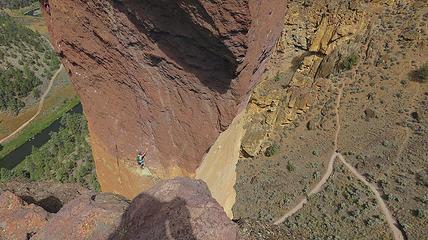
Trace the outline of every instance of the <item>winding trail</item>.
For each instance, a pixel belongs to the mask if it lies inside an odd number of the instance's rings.
[[[367,186],[368,186],[370,190],[374,193],[376,200],[380,207],[393,234],[395,240],[403,240],[404,236],[400,229],[398,228],[398,224],[397,220],[393,217],[382,198],[379,192],[375,186],[367,181],[352,165],[348,163],[342,155],[343,154],[338,154],[338,157],[341,161],[352,173],[355,177],[356,177]]]
[[[373,193],[377,202],[379,205],[381,210],[385,217],[389,227],[393,234],[394,240],[405,240],[404,233],[399,229],[397,221],[389,210],[381,196],[381,195],[377,188],[372,184],[367,181],[363,175],[358,172],[352,165],[348,163],[338,149],[338,138],[340,131],[340,121],[339,110],[342,94],[343,96],[343,85],[339,88],[336,100],[335,114],[336,116],[336,129],[334,141],[334,150],[330,159],[325,173],[322,178],[313,189],[309,192],[307,196],[302,199],[296,206],[289,210],[280,218],[273,223],[276,225],[283,223],[286,219],[294,214],[300,210],[308,201],[308,197],[320,192],[325,184],[328,180],[333,172],[333,166],[336,159],[339,159],[348,169],[352,174],[369,188]]]
[[[36,117],[40,114],[44,104],[45,99],[50,91],[53,85],[55,78],[57,78],[58,74],[63,70],[63,65],[60,66],[60,67],[55,73],[52,77],[49,83],[48,87],[42,96],[39,103],[38,109],[34,116],[28,120],[24,123],[18,128],[16,130],[6,137],[0,140],[0,144],[1,144],[5,143],[31,123]]]
[[[308,197],[321,191],[324,184],[326,183],[333,172],[333,168],[334,162],[338,154],[337,152],[338,146],[338,138],[340,129],[339,106],[343,91],[341,87],[336,98],[336,105],[335,109],[336,117],[336,126],[337,126],[335,134],[334,143],[334,149],[331,157],[328,163],[327,169],[322,178],[312,190],[308,193],[307,197],[304,197],[295,207],[288,211],[280,218],[273,223],[276,225],[283,223],[286,219],[294,214],[302,208],[308,201]]]

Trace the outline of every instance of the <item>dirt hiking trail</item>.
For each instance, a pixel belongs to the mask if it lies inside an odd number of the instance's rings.
[[[287,218],[291,216],[300,210],[308,201],[308,197],[320,192],[325,184],[328,180],[333,172],[333,166],[336,159],[338,158],[349,171],[358,179],[363,183],[372,191],[379,206],[381,210],[384,215],[390,229],[391,229],[394,239],[395,240],[405,240],[404,235],[402,231],[398,228],[398,224],[397,220],[393,217],[382,198],[381,195],[375,186],[368,182],[363,175],[358,172],[352,165],[348,163],[338,149],[338,138],[340,131],[340,119],[339,112],[340,104],[343,92],[343,85],[338,88],[338,93],[336,99],[335,115],[336,117],[336,129],[334,141],[334,149],[332,155],[330,159],[325,173],[321,179],[313,189],[308,193],[307,197],[304,197],[296,206],[289,210],[280,218],[273,223],[276,225],[278,225],[284,222]]]
[[[55,73],[52,77],[49,83],[48,87],[42,96],[39,103],[38,109],[34,116],[24,123],[18,128],[16,130],[6,137],[0,140],[0,144],[2,144],[8,141],[32,122],[40,113],[43,107],[45,99],[50,91],[53,85],[54,81],[57,77],[59,73],[63,70],[63,65],[60,66],[60,67]]]

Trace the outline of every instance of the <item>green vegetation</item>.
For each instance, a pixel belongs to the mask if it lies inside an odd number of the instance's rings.
[[[354,53],[351,53],[351,54],[343,58],[338,64],[338,69],[341,71],[347,71],[352,69],[352,67],[356,65],[358,61],[358,55]]]
[[[65,102],[59,109],[52,112],[46,116],[36,121],[34,121],[30,124],[20,133],[18,137],[4,144],[2,149],[0,151],[0,159],[4,158],[4,157],[10,153],[15,149],[22,145],[32,137],[39,133],[44,129],[48,127],[54,121],[62,116],[80,102],[78,98]]]
[[[0,69],[0,110],[4,111],[8,110],[18,114],[21,109],[25,106],[24,102],[19,99],[25,97],[33,91],[36,87],[42,83],[28,67],[29,66],[25,66],[23,71],[10,65],[4,69]]]
[[[42,83],[41,79],[46,80],[50,79],[55,71],[59,68],[60,63],[58,58],[51,49],[47,41],[40,34],[29,29],[20,24],[16,23],[12,18],[0,12],[0,111],[9,111],[18,114],[21,109],[25,106],[24,98],[32,92],[34,97],[40,96],[40,90],[35,90]]]
[[[414,216],[415,216],[422,219],[427,217],[427,215],[423,209],[416,209],[412,211]]]
[[[32,93],[33,97],[37,99],[40,98],[41,94],[41,92],[38,88],[34,88],[32,91]]]
[[[279,152],[280,148],[280,147],[277,143],[273,143],[272,145],[267,148],[265,152],[265,156],[269,157],[273,156],[277,153]]]
[[[16,177],[21,177],[29,179],[32,181],[49,180],[53,180],[65,183],[78,183],[95,191],[99,191],[99,185],[96,178],[94,165],[91,150],[87,141],[88,133],[86,120],[82,114],[65,114],[61,121],[62,127],[59,132],[52,134],[50,140],[40,148],[36,149],[21,163],[14,169],[10,171],[5,169],[0,169],[0,181],[7,181]]]
[[[428,63],[426,63],[418,69],[412,72],[411,74],[413,79],[416,81],[423,83],[427,83],[428,81]]]
[[[278,71],[273,79],[276,83],[277,82],[282,81],[285,77],[285,73],[281,72]]]
[[[290,161],[289,162],[288,160],[287,165],[286,167],[288,171],[291,172],[295,171],[296,168],[294,164]]]
[[[49,58],[53,54],[50,50],[49,46],[45,39],[38,33],[16,22],[10,17],[6,14],[0,12],[0,46],[13,47],[21,47],[23,51],[30,50],[33,48],[38,52],[43,53],[48,52]],[[30,60],[37,60],[38,56],[35,55],[34,52],[27,52],[28,56],[32,55],[33,59]],[[8,54],[3,52],[3,56]],[[10,53],[13,54],[17,57],[16,53]]]
[[[17,9],[28,6],[38,1],[36,0],[3,0],[1,1],[0,2],[0,9],[6,9],[4,8],[13,9]]]
[[[390,239],[388,225],[376,201],[372,192],[363,184],[351,175],[349,171],[345,169],[343,165],[334,165],[334,173],[328,180],[325,186],[320,192],[309,197],[308,203],[297,213],[288,218],[283,224],[284,230],[297,239]]]

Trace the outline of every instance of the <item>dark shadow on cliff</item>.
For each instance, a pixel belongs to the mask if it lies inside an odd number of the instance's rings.
[[[41,207],[45,210],[50,213],[57,213],[63,206],[63,202],[62,204],[61,200],[54,196],[50,196],[45,198],[38,201],[36,200],[31,196],[21,196],[22,199],[29,204],[33,204],[37,205]]]
[[[189,210],[187,209],[185,200],[180,198],[176,198],[168,202],[163,202],[156,199],[149,195],[142,193],[132,201],[125,213],[123,214],[121,222],[117,230],[109,236],[108,240],[126,240],[130,239],[147,240],[159,239],[160,240],[166,239],[181,240],[196,240],[192,228],[190,221],[191,218]]]
[[[238,75],[237,70],[239,63],[234,55],[228,47],[222,41],[225,37],[214,36],[207,28],[215,29],[214,21],[199,1],[193,0],[165,0],[161,1],[157,0],[115,0],[113,2],[116,9],[126,14],[129,20],[143,33],[151,39],[159,48],[164,53],[185,71],[193,74],[206,86],[211,89],[220,93],[225,93],[230,87],[231,81]],[[148,63],[153,66],[157,66],[164,61],[158,57],[159,56],[147,56]],[[205,27],[191,20],[196,16],[191,16],[194,12],[206,22]],[[230,34],[241,34],[245,35],[249,30],[244,27],[240,30]],[[184,9],[180,7],[183,2],[193,8]],[[138,46],[142,43],[134,43]],[[241,46],[243,50],[246,46]]]

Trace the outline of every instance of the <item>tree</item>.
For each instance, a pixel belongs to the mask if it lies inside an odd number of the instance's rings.
[[[32,93],[35,99],[36,97],[36,99],[40,98],[41,93],[39,89],[38,88],[34,88],[32,91]]]
[[[99,185],[97,180],[90,146],[86,140],[88,135],[87,124],[82,114],[66,114],[61,121],[63,125],[59,131],[51,135],[51,139],[45,144],[39,148],[34,148],[31,153],[22,163],[17,166],[15,170],[4,173],[5,176],[18,177],[23,177],[28,178],[33,181],[46,180],[52,180],[62,182],[71,182],[78,183],[95,191],[99,191]]]

